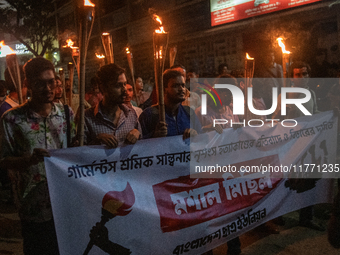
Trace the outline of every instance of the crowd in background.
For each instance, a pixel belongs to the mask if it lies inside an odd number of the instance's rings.
[[[63,99],[63,93],[70,87],[63,85],[61,80],[55,73],[55,68],[47,59],[36,58],[27,62],[22,69],[22,94],[25,104],[19,105],[17,89],[6,69],[5,81],[0,81],[1,149],[0,173],[2,186],[12,190],[12,201],[19,209],[22,226],[25,254],[58,254],[58,250],[43,161],[44,157],[49,156],[48,149],[59,149],[77,145],[76,125],[79,125],[79,110],[70,108]],[[84,145],[102,144],[110,148],[115,148],[125,143],[133,144],[142,139],[180,135],[185,139],[204,132],[214,132],[223,133],[223,129],[231,127],[231,123],[212,125],[212,119],[224,119],[239,123],[243,120],[243,116],[233,114],[233,99],[230,91],[223,89],[216,89],[221,99],[222,104],[216,104],[209,96],[207,103],[207,114],[201,115],[201,96],[204,92],[200,87],[198,81],[199,75],[197,71],[178,64],[165,71],[163,77],[165,113],[165,122],[159,121],[160,112],[157,103],[157,90],[149,81],[147,85],[143,83],[143,78],[137,75],[133,84],[124,69],[114,64],[101,66],[95,78],[91,78],[91,86],[87,89],[85,97],[86,103],[84,135]],[[309,65],[303,62],[295,61],[290,68],[292,80],[291,86],[305,88],[311,91],[311,100],[304,105],[313,114],[340,107],[340,76],[333,83],[313,84]],[[265,63],[256,70],[254,77],[259,78],[251,85],[254,87],[253,104],[256,109],[261,110],[269,109],[272,104],[272,88],[276,87],[279,92],[283,85],[283,73],[282,66],[276,63],[273,53],[269,52]],[[227,64],[220,64],[213,86],[223,81],[236,86],[244,92],[247,83],[242,74],[228,69]],[[302,209],[300,216],[300,225],[318,230],[324,230],[313,222],[313,207]],[[228,254],[241,254],[239,237],[228,242]],[[279,108],[270,116],[252,116],[257,119],[282,119]],[[291,107],[286,118],[296,118],[303,115],[297,108]],[[292,94],[291,97],[299,98],[300,95]],[[91,238],[96,239],[94,231]],[[101,245],[99,241],[95,245]]]

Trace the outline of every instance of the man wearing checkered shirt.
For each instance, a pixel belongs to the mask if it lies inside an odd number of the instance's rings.
[[[136,143],[141,137],[141,130],[136,112],[123,104],[126,94],[126,86],[127,82],[124,69],[115,64],[109,64],[101,67],[97,74],[99,82],[99,87],[103,95],[103,100],[99,102],[96,106],[86,110],[85,113],[84,141],[87,145],[103,144],[111,148],[115,148],[125,143],[132,144]]]

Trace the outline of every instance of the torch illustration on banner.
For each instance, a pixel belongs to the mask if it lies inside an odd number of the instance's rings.
[[[286,50],[285,45],[282,41],[283,41],[283,38],[279,37],[281,38],[277,38],[278,43],[282,50],[282,58],[283,76],[283,86],[286,87],[287,87],[287,80],[289,76],[290,67],[291,61],[291,52]]]
[[[136,99],[137,106],[139,106],[139,98],[138,98],[136,89],[135,84],[134,72],[133,57],[132,53],[129,48],[130,47],[126,47],[126,51],[127,57],[128,62],[131,74],[133,91]]]
[[[108,230],[104,225],[111,219],[117,216],[125,216],[130,213],[135,202],[135,196],[133,190],[128,182],[126,187],[122,192],[115,191],[111,191],[105,194],[102,201],[102,212],[101,221],[96,223],[96,225],[91,229],[90,236],[90,240],[83,255],[89,254],[90,250],[91,250],[93,245],[97,246],[101,249],[109,254],[114,255],[114,254],[127,255],[131,254],[130,250],[118,244],[111,242],[108,238]]]
[[[20,68],[18,62],[16,53],[8,46],[4,44],[4,40],[0,42],[1,53],[2,55],[6,55],[6,62],[9,73],[13,83],[14,84],[18,94],[19,104],[23,103],[22,93],[21,82]]]
[[[112,35],[110,33],[104,32],[106,33],[103,33],[101,38],[105,53],[106,57],[106,64],[109,64],[114,63],[113,45],[112,40]]]
[[[158,98],[159,112],[159,122],[165,122],[165,110],[164,99],[163,80],[162,75],[163,75],[165,59],[168,42],[169,37],[169,33],[164,31],[161,20],[158,15],[153,14],[153,19],[158,22],[160,26],[158,30],[157,28],[153,34],[154,63],[155,81],[157,94]]]

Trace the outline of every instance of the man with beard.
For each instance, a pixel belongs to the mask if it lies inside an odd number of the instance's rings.
[[[21,224],[23,240],[23,249],[25,255],[47,254],[54,255],[59,254],[57,241],[47,183],[46,174],[44,164],[44,158],[49,156],[48,150],[66,148],[69,139],[75,137],[75,126],[73,120],[73,112],[70,110],[68,118],[62,105],[53,103],[55,92],[56,83],[53,63],[41,57],[37,57],[28,61],[24,67],[25,77],[24,86],[31,90],[32,94],[31,100],[23,104],[4,113],[1,120],[1,153],[0,168],[17,172],[20,177],[15,185],[16,189],[14,195],[18,202]]]
[[[143,111],[139,118],[142,128],[143,138],[151,138],[180,135],[183,135],[183,140],[197,134],[197,132],[201,132],[201,125],[194,111],[190,107],[180,105],[185,99],[185,79],[180,71],[168,69],[163,74],[164,93],[165,115],[165,122],[159,122],[159,114],[158,105],[151,106]]]
[[[84,141],[86,145],[103,144],[111,148],[115,148],[126,142],[132,144],[136,143],[141,136],[141,131],[136,112],[132,109],[123,104],[127,94],[126,87],[127,82],[124,69],[115,64],[109,64],[101,67],[97,74],[99,84],[99,88],[103,96],[103,100],[99,102],[96,106],[86,110],[85,113]]]

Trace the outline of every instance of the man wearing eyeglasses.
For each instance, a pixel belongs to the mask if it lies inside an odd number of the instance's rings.
[[[32,93],[32,98],[27,102],[4,113],[1,120],[1,153],[0,168],[18,172],[19,178],[16,188],[15,195],[16,203],[19,207],[23,240],[23,249],[25,255],[45,254],[59,254],[57,241],[48,189],[44,164],[44,158],[49,156],[48,149],[59,149],[67,147],[67,124],[66,115],[63,107],[59,104],[53,103],[56,83],[53,64],[49,61],[41,57],[29,60],[24,67],[25,77],[24,84]],[[75,126],[73,120],[73,114],[70,110],[70,134],[71,138],[75,136]]]
[[[201,132],[201,125],[194,111],[190,107],[180,105],[185,99],[185,80],[183,74],[176,70],[167,69],[163,74],[164,93],[165,117],[166,122],[159,122],[159,116],[158,105],[152,106],[144,110],[139,118],[142,128],[143,134],[143,138],[151,138],[180,135],[183,135],[183,140],[192,136],[197,135],[197,132]]]
[[[99,84],[99,88],[103,96],[103,100],[101,101],[95,106],[85,111],[84,143],[88,145],[103,144],[110,148],[115,148],[125,143],[132,144],[136,143],[141,137],[141,131],[136,111],[123,104],[127,94],[126,87],[127,82],[124,69],[115,64],[109,64],[101,67],[97,74]]]

